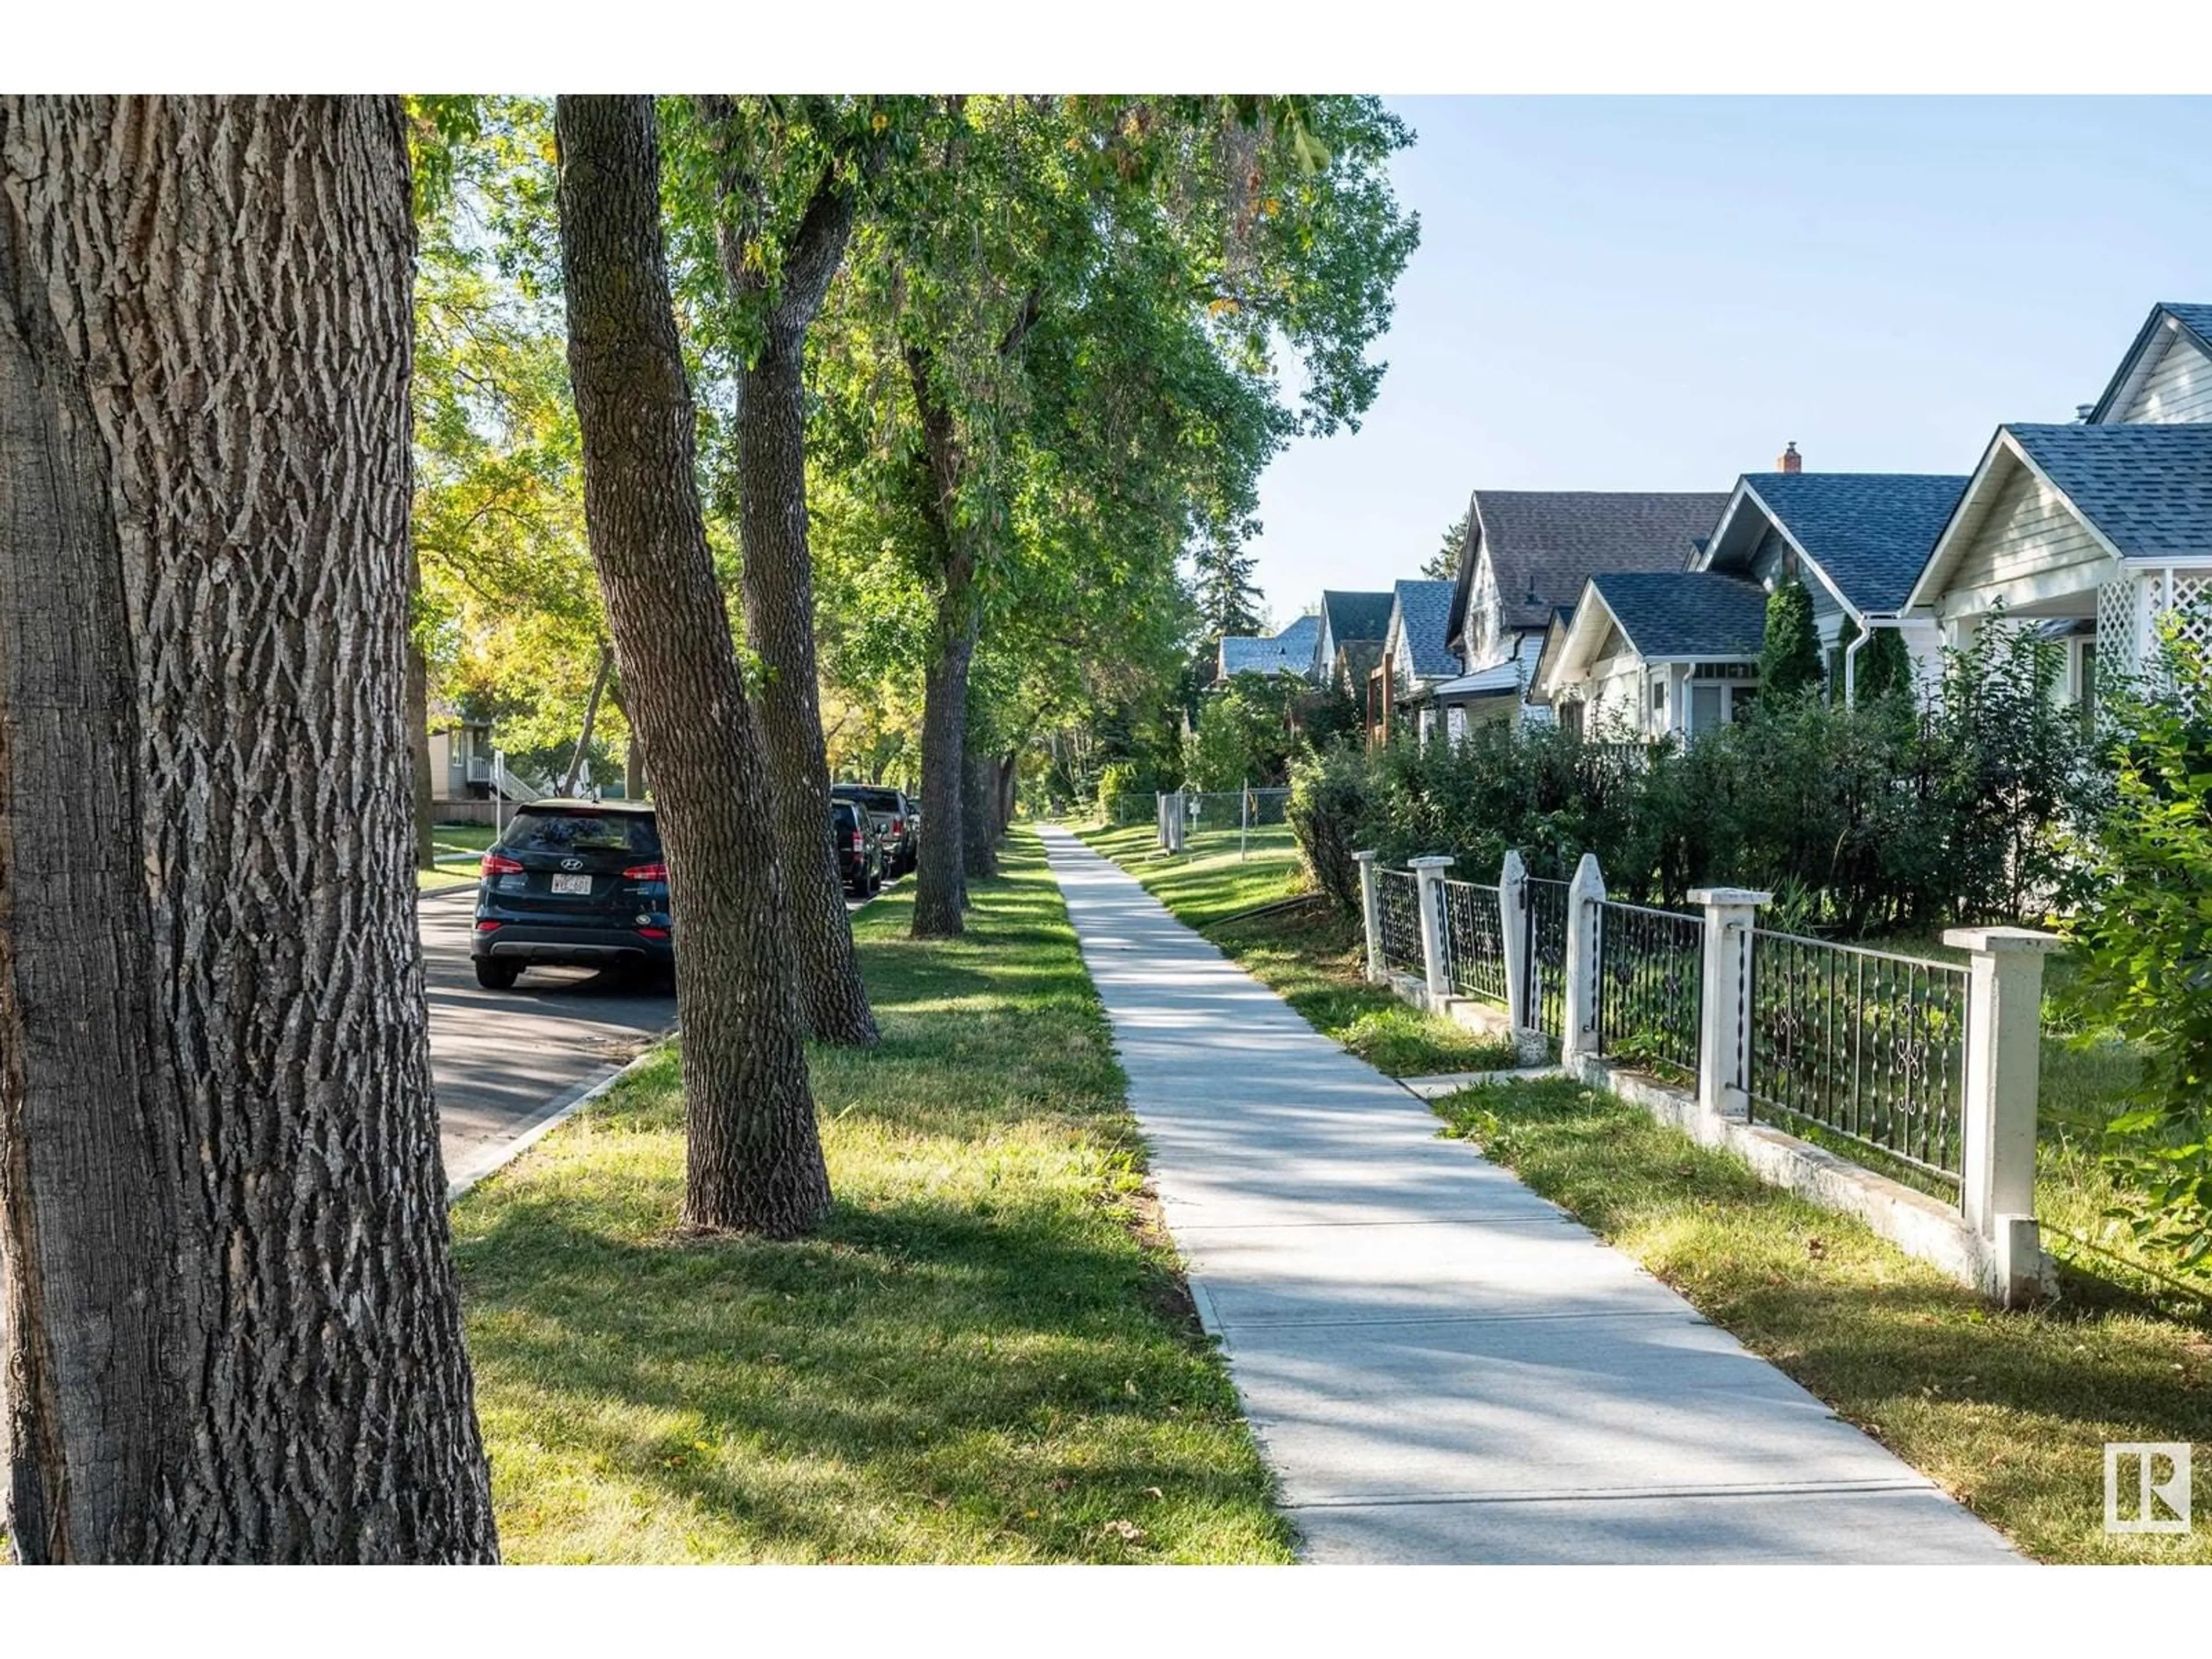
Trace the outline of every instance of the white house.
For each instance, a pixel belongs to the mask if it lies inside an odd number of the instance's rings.
[[[1565,729],[1595,741],[1650,741],[1669,734],[1696,736],[1733,720],[1755,693],[1767,595],[1759,582],[1724,573],[1675,571],[1607,573],[1590,577],[1570,617],[1555,628],[1543,653],[1543,691]]]
[[[1710,529],[1727,497],[1709,493],[1480,490],[1475,492],[1444,629],[1457,672],[1429,687],[1425,698],[1455,736],[1474,723],[1551,720],[1553,712],[1536,688],[1547,630],[1569,615],[1591,577],[1601,572],[1681,572],[1698,550],[1698,538]]]
[[[1445,623],[1450,604],[1452,584],[1442,580],[1413,580],[1396,581],[1380,662],[1370,674],[1366,721],[1370,733],[1388,737],[1401,710],[1411,711],[1421,742],[1425,744],[1437,728],[1437,710],[1427,696],[1433,687],[1456,676],[1460,664],[1445,643]]]
[[[2036,623],[2067,650],[2064,696],[2087,703],[2100,671],[2132,673],[2150,660],[2163,617],[2178,611],[2198,639],[2212,642],[2212,306],[2166,304],[2156,307],[2100,398],[2077,424],[2006,424],[1995,433],[1909,599],[1913,611],[1936,623],[1946,645],[1964,646],[1994,612]]]
[[[1805,586],[1832,684],[1851,685],[1862,643],[1880,629],[1897,630],[1924,676],[1938,658],[1937,629],[1930,621],[1904,615],[1907,599],[1967,481],[1963,476],[1806,472],[1792,443],[1773,472],[1741,475],[1684,568],[1674,572],[1602,573],[1588,584],[1573,615],[1552,632],[1540,663],[1537,695],[1551,702],[1563,721],[1591,735],[1643,739],[1695,735],[1729,721],[1755,695],[1767,595],[1793,580]]]

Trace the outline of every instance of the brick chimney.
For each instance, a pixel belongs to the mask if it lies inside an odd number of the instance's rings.
[[[1786,474],[1796,474],[1802,471],[1802,461],[1794,440],[1786,444],[1784,451],[1776,462],[1777,470]]]

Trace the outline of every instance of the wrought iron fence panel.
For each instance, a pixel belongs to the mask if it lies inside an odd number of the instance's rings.
[[[1754,928],[1747,1000],[1750,1031],[1747,1093],[1754,1119],[1810,1125],[1954,1186],[1960,1179],[1968,973],[1963,967]]]
[[[1562,1037],[1567,952],[1568,883],[1561,880],[1528,877],[1522,889],[1528,921],[1528,947],[1525,969],[1524,1005],[1537,1030],[1556,1039]]]
[[[1443,883],[1443,896],[1444,943],[1449,981],[1456,994],[1486,1000],[1502,1007],[1509,1005],[1500,891],[1497,886],[1446,880]]]
[[[1385,869],[1379,871],[1378,904],[1382,957],[1387,966],[1420,975],[1425,970],[1419,908],[1418,878],[1410,872]]]
[[[1702,1006],[1705,924],[1701,916],[1608,901],[1599,905],[1597,1008],[1598,1052],[1695,1079],[1698,1072]]]

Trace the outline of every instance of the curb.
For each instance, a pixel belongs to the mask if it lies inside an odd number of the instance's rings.
[[[609,1092],[615,1085],[658,1056],[667,1042],[678,1034],[673,1025],[653,1036],[650,1046],[628,1062],[554,1097],[540,1114],[526,1121],[515,1135],[491,1149],[488,1159],[458,1179],[449,1180],[447,1196],[449,1206],[476,1185],[508,1164],[574,1114]]]

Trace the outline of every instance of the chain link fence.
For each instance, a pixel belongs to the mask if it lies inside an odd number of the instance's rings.
[[[1287,813],[1288,787],[1255,788],[1235,791],[1212,792],[1184,791],[1158,795],[1156,806],[1161,847],[1198,857],[1287,846],[1291,840]]]

